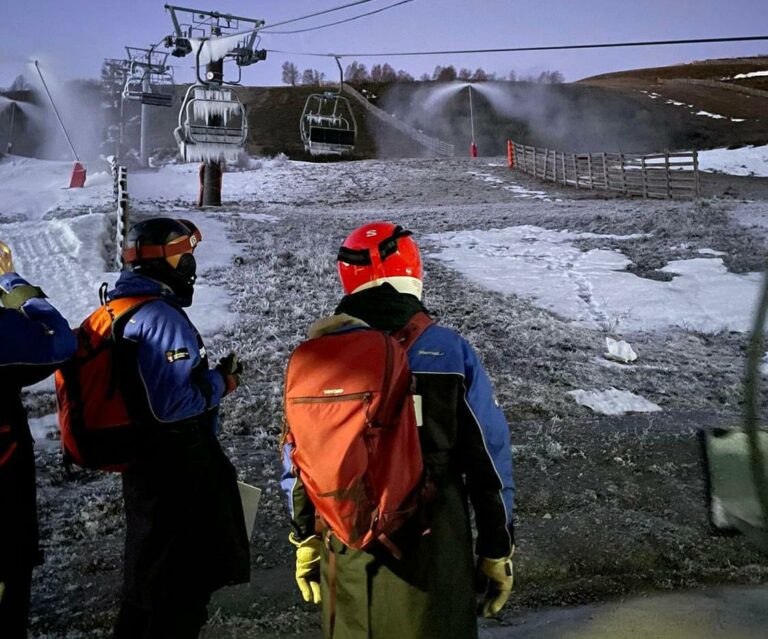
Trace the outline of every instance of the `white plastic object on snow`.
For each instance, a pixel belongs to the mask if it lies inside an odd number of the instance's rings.
[[[629,363],[634,361],[637,359],[637,355],[628,342],[622,340],[618,341],[606,336],[606,344],[608,351],[603,355],[608,359],[624,363]]]
[[[250,540],[255,524],[255,519],[262,492],[260,488],[246,484],[242,482],[237,482],[242,506],[248,539]]]

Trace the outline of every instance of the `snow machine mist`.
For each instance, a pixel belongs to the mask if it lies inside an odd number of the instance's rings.
[[[339,88],[337,92],[330,91],[312,94],[308,97],[303,110],[300,122],[300,132],[305,151],[314,156],[336,155],[340,156],[350,154],[354,149],[357,131],[356,121],[348,99],[341,95],[344,87],[343,71],[338,57],[335,57],[340,74]]]
[[[173,132],[184,162],[202,161],[199,206],[221,206],[222,162],[236,160],[246,141],[248,129],[245,108],[232,86],[240,84],[242,67],[250,65],[266,58],[266,51],[255,48],[259,28],[265,25],[264,21],[211,11],[204,11],[166,5],[174,25],[174,34],[165,37],[164,46],[172,48],[171,55],[179,58],[194,52],[197,82],[187,90],[179,112],[178,125]],[[226,57],[235,60],[239,78],[235,81],[224,81],[224,62]],[[188,22],[181,22],[180,17],[186,15]],[[204,64],[205,76],[200,74]],[[251,29],[244,34],[239,32],[245,29]],[[192,37],[201,32],[203,37]]]
[[[42,83],[44,89],[49,99],[54,112],[74,158],[74,163],[69,188],[80,188],[84,187],[86,178],[86,169],[82,164],[60,115],[49,89],[46,83],[37,60],[35,60],[34,64]]]

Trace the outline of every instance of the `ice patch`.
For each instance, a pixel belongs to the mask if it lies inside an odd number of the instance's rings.
[[[612,387],[606,390],[584,390],[580,389],[566,392],[579,404],[587,407],[595,412],[607,415],[623,415],[629,413],[638,413],[657,412],[663,410],[658,405],[640,396],[627,391],[618,390]]]
[[[697,112],[696,111],[695,115],[709,117],[713,119],[727,119],[727,116],[719,115],[720,114],[715,114],[705,111],[701,110]]]
[[[506,294],[514,294],[528,299],[536,305],[589,328],[611,331],[659,330],[674,326],[709,332],[722,330],[747,331],[751,328],[753,310],[760,284],[760,273],[736,274],[728,272],[720,257],[712,257],[673,261],[661,270],[678,275],[668,282],[639,277],[627,271],[631,261],[619,251],[603,249],[582,250],[572,243],[576,240],[600,235],[548,230],[533,226],[517,226],[503,229],[461,231],[427,235],[438,247],[429,257],[440,260],[482,286]]]

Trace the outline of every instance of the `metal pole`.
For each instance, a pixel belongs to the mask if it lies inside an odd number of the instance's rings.
[[[79,162],[79,158],[72,143],[57,109],[43,76],[37,60],[35,60],[35,66],[41,79],[44,88],[48,96],[55,114],[56,116],[75,159],[75,161]]]
[[[470,113],[471,131],[472,143],[476,142],[475,141],[475,136],[474,123],[473,112],[472,93],[472,89],[471,84],[468,88],[469,92],[469,103]]]
[[[150,116],[149,106],[142,102],[141,106],[140,143],[140,164],[143,168],[147,168],[149,165],[148,155],[149,151],[149,114]],[[146,93],[150,92],[149,80],[147,79],[145,73],[145,77],[142,82],[142,92]]]
[[[15,120],[15,111],[17,107],[16,102],[12,102],[10,110],[11,114],[10,129],[6,152],[11,154],[13,143],[13,135]]]

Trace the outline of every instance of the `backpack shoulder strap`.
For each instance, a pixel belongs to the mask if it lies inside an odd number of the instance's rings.
[[[391,335],[403,346],[403,348],[407,351],[424,331],[435,322],[424,312],[420,311],[413,315],[406,325]]]
[[[106,302],[104,307],[110,318],[112,327],[111,331],[113,339],[118,339],[122,337],[122,331],[128,319],[145,304],[151,301],[162,299],[158,296],[138,296],[132,297],[120,298]]]

